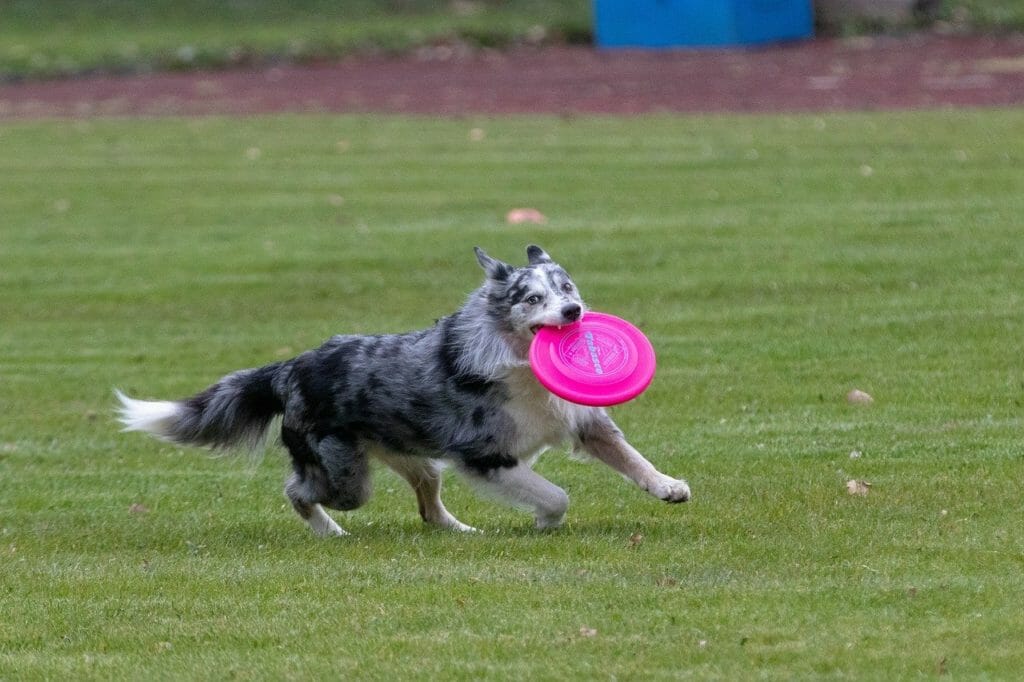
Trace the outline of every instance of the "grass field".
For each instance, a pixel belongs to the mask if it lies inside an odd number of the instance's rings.
[[[1024,666],[1024,449],[1023,182],[1024,118],[1010,110],[784,117],[426,119],[346,117],[30,122],[0,125],[0,619],[0,679],[568,679],[1015,678]],[[143,397],[187,396],[231,370],[289,357],[337,332],[394,331],[426,326],[456,307],[481,278],[471,246],[517,261],[529,242],[541,243],[572,272],[592,307],[631,318],[647,332],[659,353],[659,372],[649,392],[613,413],[636,446],[668,473],[689,478],[696,499],[683,507],[659,504],[602,468],[550,452],[537,466],[574,500],[564,530],[536,533],[528,516],[480,500],[454,478],[445,489],[448,508],[483,535],[454,535],[422,528],[411,492],[389,471],[377,472],[375,496],[366,508],[340,517],[349,539],[313,539],[280,494],[287,458],[274,447],[258,460],[218,458],[119,432],[113,418],[113,386]],[[506,209],[534,206],[550,217],[546,226],[506,226]],[[852,406],[843,397],[853,387],[873,394],[873,406]],[[847,494],[851,478],[872,483],[867,497]]]

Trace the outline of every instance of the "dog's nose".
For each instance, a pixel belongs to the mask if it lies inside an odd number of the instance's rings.
[[[571,304],[564,307],[561,312],[563,318],[571,322],[577,321],[581,316],[582,310],[580,305],[576,304]]]

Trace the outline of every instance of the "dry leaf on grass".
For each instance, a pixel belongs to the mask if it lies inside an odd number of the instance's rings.
[[[517,208],[509,211],[506,215],[506,222],[511,225],[528,223],[535,224],[546,224],[547,220],[546,216],[536,209],[532,208]]]
[[[873,397],[869,394],[858,389],[853,389],[847,393],[846,397],[847,403],[858,405],[868,405],[873,403],[874,401]]]
[[[869,494],[871,484],[865,481],[859,480],[849,480],[846,484],[847,491],[850,495],[865,496]]]

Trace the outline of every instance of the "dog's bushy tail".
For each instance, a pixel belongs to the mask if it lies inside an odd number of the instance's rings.
[[[261,444],[272,418],[284,410],[283,400],[276,389],[280,373],[286,363],[276,363],[262,368],[242,370],[228,375],[199,394],[181,401],[144,401],[132,399],[119,391],[115,392],[120,402],[119,417],[125,431],[144,431],[164,440],[182,444],[224,448],[242,445],[254,448]]]

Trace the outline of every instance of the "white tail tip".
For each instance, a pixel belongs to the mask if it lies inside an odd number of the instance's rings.
[[[178,403],[167,401],[145,401],[133,399],[125,395],[115,388],[115,394],[121,404],[118,418],[124,427],[122,431],[141,431],[149,433],[160,438],[167,439],[173,431],[173,426],[178,418],[180,407]]]

